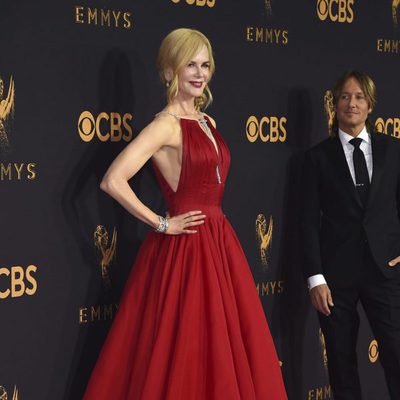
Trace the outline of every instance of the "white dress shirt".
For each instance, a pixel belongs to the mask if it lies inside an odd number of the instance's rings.
[[[354,137],[339,129],[339,138],[343,148],[344,153],[348,166],[351,175],[353,180],[354,184],[356,184],[355,173],[354,169],[353,156],[354,146],[350,142]],[[368,171],[370,181],[371,181],[373,169],[372,152],[371,139],[365,127],[364,127],[357,137],[363,140],[360,145],[360,148],[364,154],[365,159]],[[308,287],[310,291],[314,287],[322,284],[326,284],[326,280],[322,274],[310,276],[307,280]]]

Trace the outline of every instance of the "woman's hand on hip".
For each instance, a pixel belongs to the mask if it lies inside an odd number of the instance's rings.
[[[194,229],[189,228],[197,226],[204,224],[206,215],[202,214],[202,211],[196,210],[198,211],[192,211],[169,218],[168,219],[169,225],[166,234],[174,235],[185,234],[193,234],[199,232]]]

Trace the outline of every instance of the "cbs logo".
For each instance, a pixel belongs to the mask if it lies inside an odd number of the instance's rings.
[[[88,111],[85,111],[80,114],[78,122],[78,131],[81,138],[84,142],[90,142],[96,134],[99,140],[103,142],[109,141],[114,142],[118,142],[122,140],[129,142],[133,137],[132,129],[128,122],[132,120],[132,114],[126,113],[121,117],[120,113],[112,112],[110,113],[102,112],[95,118],[92,113]]]
[[[34,276],[37,271],[37,267],[34,265],[30,265],[25,269],[20,266],[14,266],[10,268],[0,268],[0,282],[4,281],[4,278],[8,284],[6,285],[7,289],[3,290],[0,287],[0,299],[4,299],[10,296],[13,298],[21,297],[22,295],[26,294],[31,296],[35,294],[37,290],[37,282]],[[1,287],[5,287],[2,284]]]
[[[187,4],[192,5],[200,6],[204,6],[206,5],[211,8],[212,7],[214,7],[215,3],[216,0],[185,0]],[[177,4],[181,2],[181,0],[170,0],[174,3]]]
[[[375,339],[373,340],[372,340],[369,346],[368,353],[370,362],[373,363],[374,363],[378,360],[379,354],[379,349],[377,341]]]
[[[377,132],[386,134],[386,135],[390,134],[392,136],[396,138],[400,138],[400,118],[389,118],[385,120],[380,117],[376,119],[375,124],[375,128]]]
[[[285,142],[287,134],[285,124],[286,126],[287,121],[286,117],[278,117],[274,116],[268,117],[264,116],[259,120],[253,115],[248,118],[246,125],[246,134],[248,141],[252,143],[256,141],[260,137],[261,142],[269,142],[273,143],[278,142]]]
[[[355,0],[317,0],[317,14],[320,20],[324,21],[328,18],[333,22],[348,23],[352,23],[354,19],[354,12],[352,8]]]

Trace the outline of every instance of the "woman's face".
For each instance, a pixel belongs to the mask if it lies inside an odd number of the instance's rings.
[[[178,74],[178,96],[183,98],[200,97],[203,93],[205,87],[210,77],[210,67],[209,54],[206,46],[204,45],[201,49],[181,70]]]

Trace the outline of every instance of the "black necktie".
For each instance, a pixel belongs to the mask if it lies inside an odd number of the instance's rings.
[[[364,207],[367,205],[370,183],[368,171],[363,151],[359,148],[362,141],[362,139],[358,138],[354,138],[349,142],[354,146],[353,157],[353,161],[355,173],[356,183],[356,188],[360,197],[360,199]]]

